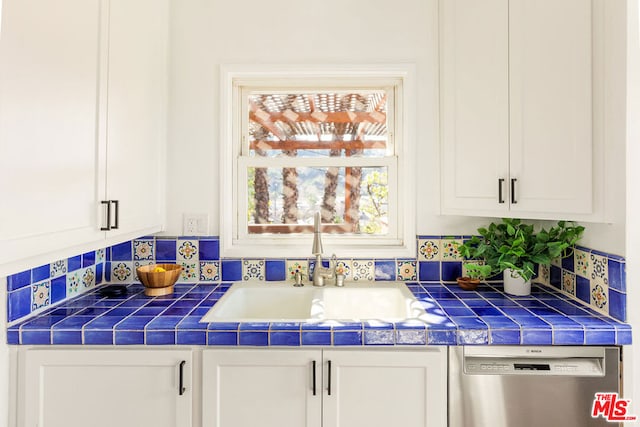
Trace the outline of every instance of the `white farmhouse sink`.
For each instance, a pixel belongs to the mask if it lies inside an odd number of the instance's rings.
[[[425,313],[423,308],[404,284],[399,283],[399,285],[387,284],[383,286],[361,285],[359,284],[342,288],[326,288],[322,290],[322,301],[324,309],[320,316],[325,319],[381,319],[391,321],[397,321],[409,318],[415,318]]]
[[[264,322],[287,321],[340,320],[375,320],[396,321],[418,318],[427,314],[403,282],[380,282],[348,283],[343,287],[328,286],[319,288],[308,285],[295,288],[291,282],[236,282],[223,296],[202,318],[200,322]]]

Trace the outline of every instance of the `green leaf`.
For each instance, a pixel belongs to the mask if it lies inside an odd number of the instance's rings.
[[[545,243],[549,241],[549,234],[545,232],[541,231],[536,236],[536,240],[539,242]]]
[[[551,259],[548,255],[542,254],[537,254],[535,255],[534,255],[530,258],[533,263],[541,264],[545,265],[549,265],[551,261]]]
[[[545,243],[536,243],[533,247],[533,252],[536,254],[538,254],[545,250],[546,250],[547,246]]]
[[[561,256],[563,251],[558,247],[553,247],[549,248],[549,255],[552,259],[557,258]]]
[[[516,231],[514,227],[513,226],[509,224],[507,227],[507,233],[511,236],[513,236],[514,235]]]

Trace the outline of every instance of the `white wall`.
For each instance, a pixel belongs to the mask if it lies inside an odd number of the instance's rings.
[[[626,45],[626,0],[595,0],[596,4],[603,6],[604,14],[602,21],[603,26],[596,29],[597,34],[603,34],[595,39],[602,41],[602,50],[595,49],[598,55],[602,52],[602,67],[596,67],[594,71],[594,79],[605,81],[601,91],[594,90],[594,104],[603,106],[602,110],[597,109],[594,118],[594,138],[604,139],[604,151],[594,153],[594,163],[603,169],[605,178],[603,193],[607,224],[584,223],[587,228],[581,245],[619,255],[625,255],[625,194],[626,113]],[[598,114],[601,110],[602,116]]]
[[[417,234],[470,234],[489,221],[485,218],[439,216],[439,177],[444,171],[439,171],[438,122],[438,53],[437,0],[364,0],[308,2],[295,0],[249,1],[231,2],[223,0],[172,1],[170,106],[169,121],[168,209],[166,235],[182,235],[182,214],[187,213],[205,213],[209,215],[209,234],[219,235],[218,117],[219,69],[220,64],[246,63],[297,64],[412,63],[417,65],[418,95],[418,155]],[[624,191],[607,193],[613,224],[588,225],[583,245],[624,256]],[[620,135],[609,135],[607,143],[616,145],[604,161],[613,181],[623,186],[624,178],[624,135],[623,128],[612,127]],[[616,119],[624,109],[624,96],[618,96],[610,107],[609,117]]]
[[[329,0],[318,2],[287,0],[230,2],[223,0],[194,0],[187,2],[173,2],[172,19],[171,97],[169,158],[168,223],[166,235],[182,234],[182,216],[183,212],[206,213],[210,215],[210,233],[218,236],[218,66],[227,63],[321,64],[386,63],[412,63],[417,65],[419,134],[418,234],[470,233],[486,221],[482,219],[446,218],[436,216],[439,209],[437,54],[437,0],[400,0],[391,2],[384,0]]]
[[[628,49],[627,78],[628,93],[627,102],[627,191],[627,306],[628,320],[633,329],[633,346],[625,347],[625,394],[627,398],[632,398],[632,413],[640,416],[640,309],[640,288],[638,284],[640,280],[640,166],[640,103],[640,7],[637,0],[628,0],[626,5],[629,9],[628,18]]]
[[[7,316],[6,308],[7,306],[7,282],[6,278],[0,278],[0,426],[8,425],[9,421],[8,406],[9,408],[9,369],[10,365],[9,358],[9,348],[7,344],[6,322]]]

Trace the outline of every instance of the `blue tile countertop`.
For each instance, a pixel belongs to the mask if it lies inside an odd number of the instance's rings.
[[[97,289],[8,328],[8,343],[27,345],[82,345],[176,345],[244,346],[344,346],[499,345],[623,345],[631,343],[631,326],[601,315],[587,307],[566,299],[555,288],[533,285],[531,296],[521,297],[508,296],[501,292],[501,285],[481,285],[477,291],[464,291],[454,284],[426,283],[411,283],[407,284],[429,315],[428,322],[414,321],[391,323],[376,321],[355,322],[261,323],[198,323],[200,319],[230,287],[230,283],[216,284],[176,284],[174,295],[162,297],[146,297],[140,284],[128,285],[128,295],[114,298],[101,297]]]

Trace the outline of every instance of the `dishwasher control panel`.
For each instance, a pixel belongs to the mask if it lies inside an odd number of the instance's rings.
[[[584,376],[604,376],[604,360],[599,358],[544,359],[526,359],[465,357],[464,362],[464,373],[474,375],[490,375],[494,374],[503,375],[507,374],[526,375],[561,375]]]

